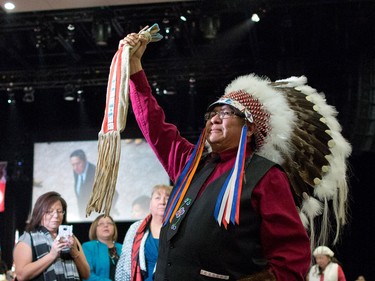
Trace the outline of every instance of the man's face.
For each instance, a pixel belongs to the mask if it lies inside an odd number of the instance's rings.
[[[206,128],[207,140],[211,147],[214,152],[221,152],[233,148],[238,147],[240,139],[242,128],[245,123],[244,119],[240,117],[235,115],[231,115],[224,119],[221,119],[217,114],[210,118],[206,122]],[[233,109],[228,105],[220,105],[215,107],[210,111],[217,112],[221,111],[226,112],[233,112]]]
[[[70,158],[71,164],[73,168],[73,171],[77,174],[82,174],[84,172],[86,164],[86,161],[83,160],[78,157],[73,156],[73,157]]]

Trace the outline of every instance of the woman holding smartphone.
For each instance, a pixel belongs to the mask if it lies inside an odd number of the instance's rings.
[[[65,223],[67,206],[66,202],[58,192],[47,192],[39,197],[35,203],[31,217],[26,227],[24,234],[20,237],[13,254],[16,271],[16,277],[18,281],[31,280],[45,281],[56,280],[62,280],[67,281],[74,280],[87,279],[90,274],[90,269],[80,243],[77,238],[73,235],[66,237],[67,239],[58,236],[58,232],[59,226]],[[70,250],[65,252],[66,248]]]

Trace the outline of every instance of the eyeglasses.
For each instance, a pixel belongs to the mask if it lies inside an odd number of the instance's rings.
[[[218,115],[220,119],[227,119],[232,116],[237,116],[242,118],[246,118],[244,116],[240,114],[235,112],[236,111],[209,111],[211,112],[206,112],[204,116],[204,120],[207,121],[211,119],[217,115]]]
[[[47,210],[45,213],[49,216],[53,216],[55,213],[59,216],[61,216],[65,214],[65,211],[61,210]]]
[[[112,226],[115,224],[112,222],[100,222],[102,223],[98,223],[97,226],[100,227],[108,226]]]

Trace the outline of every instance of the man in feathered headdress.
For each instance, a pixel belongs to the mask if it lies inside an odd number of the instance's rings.
[[[159,242],[159,252],[155,280],[204,280],[208,277],[220,280],[304,280],[311,261],[310,241],[305,226],[312,222],[314,215],[321,213],[322,205],[311,203],[313,190],[325,180],[320,173],[304,175],[305,164],[294,161],[293,154],[301,145],[294,140],[300,119],[291,108],[291,103],[287,100],[288,91],[277,91],[278,87],[293,88],[298,81],[281,81],[271,85],[270,81],[251,75],[237,79],[228,86],[223,97],[209,106],[204,117],[205,127],[196,145],[185,140],[174,125],[165,122],[165,115],[153,96],[141,63],[141,58],[148,42],[140,35],[132,33],[123,38],[123,43],[132,46],[139,46],[130,59],[130,97],[135,116],[141,130],[175,185],[168,204]],[[298,177],[292,177],[294,184],[311,180],[315,186],[296,187],[288,180],[289,172],[296,173],[296,169],[303,173]],[[318,163],[325,167],[325,173],[329,173],[330,162],[322,160]],[[210,152],[206,151],[206,141],[210,146]],[[300,206],[300,214],[296,206]]]

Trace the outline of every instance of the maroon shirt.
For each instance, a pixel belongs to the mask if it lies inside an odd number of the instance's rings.
[[[290,189],[289,182],[285,173],[273,166],[253,190],[251,202],[252,206],[259,214],[261,218],[260,235],[264,253],[269,263],[270,269],[278,280],[304,280],[310,265],[311,257],[310,242],[297,211]],[[153,96],[145,74],[143,70],[132,75],[130,83],[130,97],[135,115],[139,126],[144,136],[174,183],[190,157],[195,145],[191,143],[181,136],[175,125],[165,122],[165,114]],[[236,157],[237,149],[233,149],[220,153],[221,161],[202,188],[225,172],[232,168]]]

